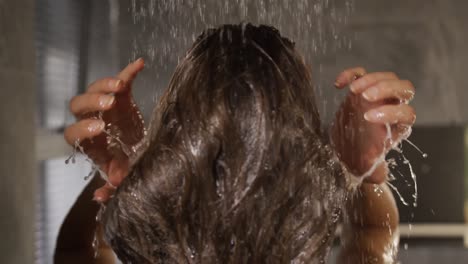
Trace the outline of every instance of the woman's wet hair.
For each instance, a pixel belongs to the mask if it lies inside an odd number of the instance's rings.
[[[310,72],[292,43],[272,27],[242,24],[223,26],[205,31],[177,67],[167,90],[154,111],[144,150],[136,161],[107,207],[103,217],[105,237],[123,263],[319,263],[325,262],[346,195],[345,180],[340,164],[334,157],[324,138],[316,105]]]

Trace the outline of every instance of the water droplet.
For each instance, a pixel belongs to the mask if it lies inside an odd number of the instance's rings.
[[[376,195],[380,197],[383,193],[383,191],[378,184],[374,184],[374,192],[378,194]]]
[[[421,154],[423,158],[427,158],[428,157],[427,153],[422,152],[421,149],[420,149],[413,143],[408,139],[406,139],[404,140],[408,143],[414,148]]]

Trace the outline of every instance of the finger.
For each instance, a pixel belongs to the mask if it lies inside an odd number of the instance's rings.
[[[121,183],[126,176],[127,176],[129,168],[129,164],[128,159],[122,160],[113,159],[110,163],[109,165],[108,172],[109,182],[114,186],[120,186]]]
[[[126,83],[129,83],[136,77],[137,73],[141,71],[144,67],[144,60],[141,58],[139,58],[139,59],[132,63],[131,63],[119,73],[117,77],[122,80]]]
[[[366,70],[364,68],[360,67],[354,67],[356,68],[351,68],[344,71],[339,74],[335,82],[335,87],[339,88],[343,88],[348,85],[350,84],[359,77],[361,77],[365,75],[366,74]]]
[[[386,105],[370,110],[364,114],[364,118],[368,121],[372,123],[387,124],[403,124],[412,125],[416,119],[416,115],[414,109],[410,106],[406,104],[401,104],[399,105]]]
[[[412,132],[412,128],[411,125],[397,124],[391,127],[393,145],[389,147],[393,148],[399,144],[402,140],[409,138]]]
[[[116,78],[105,78],[96,81],[88,86],[87,91],[93,93],[116,93],[122,91],[124,87],[122,80],[120,80]]]
[[[350,88],[353,93],[358,94],[370,87],[381,81],[386,80],[393,80],[398,79],[398,77],[395,73],[391,72],[375,72],[377,73],[373,73],[367,74],[360,78],[354,81],[350,84]]]
[[[107,110],[111,108],[114,104],[116,98],[112,95],[109,95],[97,93],[87,93],[73,97],[70,103],[70,111],[77,117],[87,113],[92,112]]]
[[[368,183],[377,184],[381,184],[387,180],[387,175],[389,174],[389,170],[386,162],[382,162],[382,164],[378,165],[378,166],[375,170],[370,176],[365,178],[364,181]]]
[[[74,146],[75,142],[80,142],[85,139],[94,137],[100,134],[104,130],[105,126],[104,121],[96,119],[85,119],[73,124],[69,126],[65,129],[64,137],[68,144]]]
[[[388,99],[397,99],[406,103],[410,101],[414,98],[415,90],[413,85],[410,81],[404,80],[397,80],[394,79],[390,80],[385,80],[381,81],[367,89],[361,94],[367,101],[374,102],[380,101]]]
[[[94,192],[94,200],[100,203],[104,203],[108,201],[112,196],[115,192],[116,188],[112,186],[108,183],[107,182],[104,186],[98,189]]]

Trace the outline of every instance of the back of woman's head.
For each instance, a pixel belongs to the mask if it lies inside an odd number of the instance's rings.
[[[144,152],[140,156],[108,205],[103,218],[106,238],[123,263],[311,263],[322,261],[328,252],[345,194],[344,179],[340,166],[334,160],[330,149],[323,143],[320,122],[314,99],[310,74],[291,42],[281,36],[275,28],[243,24],[223,26],[203,33],[178,66],[169,86],[154,114]]]

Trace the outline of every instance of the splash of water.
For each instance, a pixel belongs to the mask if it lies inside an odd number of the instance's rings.
[[[78,139],[76,140],[75,140],[73,149],[72,150],[72,154],[65,160],[65,164],[69,164],[71,160],[72,165],[76,163],[76,157],[78,150],[82,150],[82,148],[79,143],[79,139]]]
[[[408,143],[414,148],[421,154],[423,158],[428,158],[428,154],[423,152],[420,148],[417,147],[414,143],[407,139],[403,140],[406,141]]]
[[[387,133],[384,143],[385,146],[391,146],[391,150],[393,150],[400,154],[403,160],[403,164],[407,166],[410,171],[412,182],[413,180],[414,191],[412,195],[413,199],[412,207],[417,207],[418,191],[417,178],[415,173],[409,160],[404,156],[402,148],[395,143],[399,141],[403,142],[403,141],[407,142],[421,154],[423,158],[427,158],[429,156],[421,150],[413,143],[406,138],[410,136],[410,133],[406,134],[401,138],[394,142],[392,139],[391,128],[389,124],[385,124]],[[366,177],[370,177],[375,171],[383,162],[387,162],[389,168],[396,168],[398,165],[394,158],[386,159],[386,153],[384,150],[375,160],[373,164],[369,170],[360,176],[353,175],[348,173],[351,179],[351,188],[355,188],[361,184]],[[389,178],[386,183],[396,194],[403,205],[408,206],[410,205],[403,196],[400,192],[396,186],[390,182],[396,179],[391,172]],[[374,191],[379,197],[383,192],[378,185],[374,185]],[[398,170],[397,171],[403,178],[407,178],[398,171]],[[405,180],[409,186],[411,186],[406,179]]]
[[[409,206],[409,203],[404,199],[402,195],[399,191],[394,185],[389,182],[387,182],[387,184],[391,189],[395,191],[395,194],[396,192],[400,200],[405,206]]]
[[[107,182],[109,182],[107,174],[102,170],[101,170],[99,166],[92,161],[89,157],[85,157],[85,162],[88,162],[91,166],[91,171],[83,179],[87,181],[97,173]],[[80,144],[80,140],[78,139],[76,140],[75,141],[74,146],[70,155],[65,161],[65,164],[69,164],[71,160],[71,164],[75,164],[78,153],[83,153],[84,155],[84,149]]]
[[[416,175],[413,170],[412,166],[408,159],[402,154],[402,156],[404,160],[404,165],[405,163],[408,167],[410,171],[412,179],[413,179],[414,187],[414,191],[413,195],[412,195],[414,199],[413,206],[416,207],[417,207],[418,190],[417,183]]]
[[[395,150],[400,154],[403,161],[403,164],[407,166],[410,172],[412,183],[413,181],[414,191],[412,195],[413,199],[413,204],[412,202],[413,207],[417,207],[418,203],[418,190],[417,177],[414,171],[410,162],[403,153],[403,151],[401,147],[399,148],[397,147],[393,149]],[[394,185],[389,182],[393,180],[388,180],[387,183],[395,192],[399,197],[400,201],[406,206],[409,206],[409,203],[404,199],[402,195]],[[410,146],[411,146],[420,153],[423,158],[427,158],[428,154],[423,152],[421,149],[416,146],[416,145],[406,138],[402,141],[408,142]],[[390,159],[388,163],[393,165],[391,167],[395,168],[397,165],[395,160],[394,159]],[[407,186],[411,186],[411,185],[405,178],[405,182],[409,185]],[[398,173],[403,177],[405,176],[401,174],[402,173],[397,170]]]

